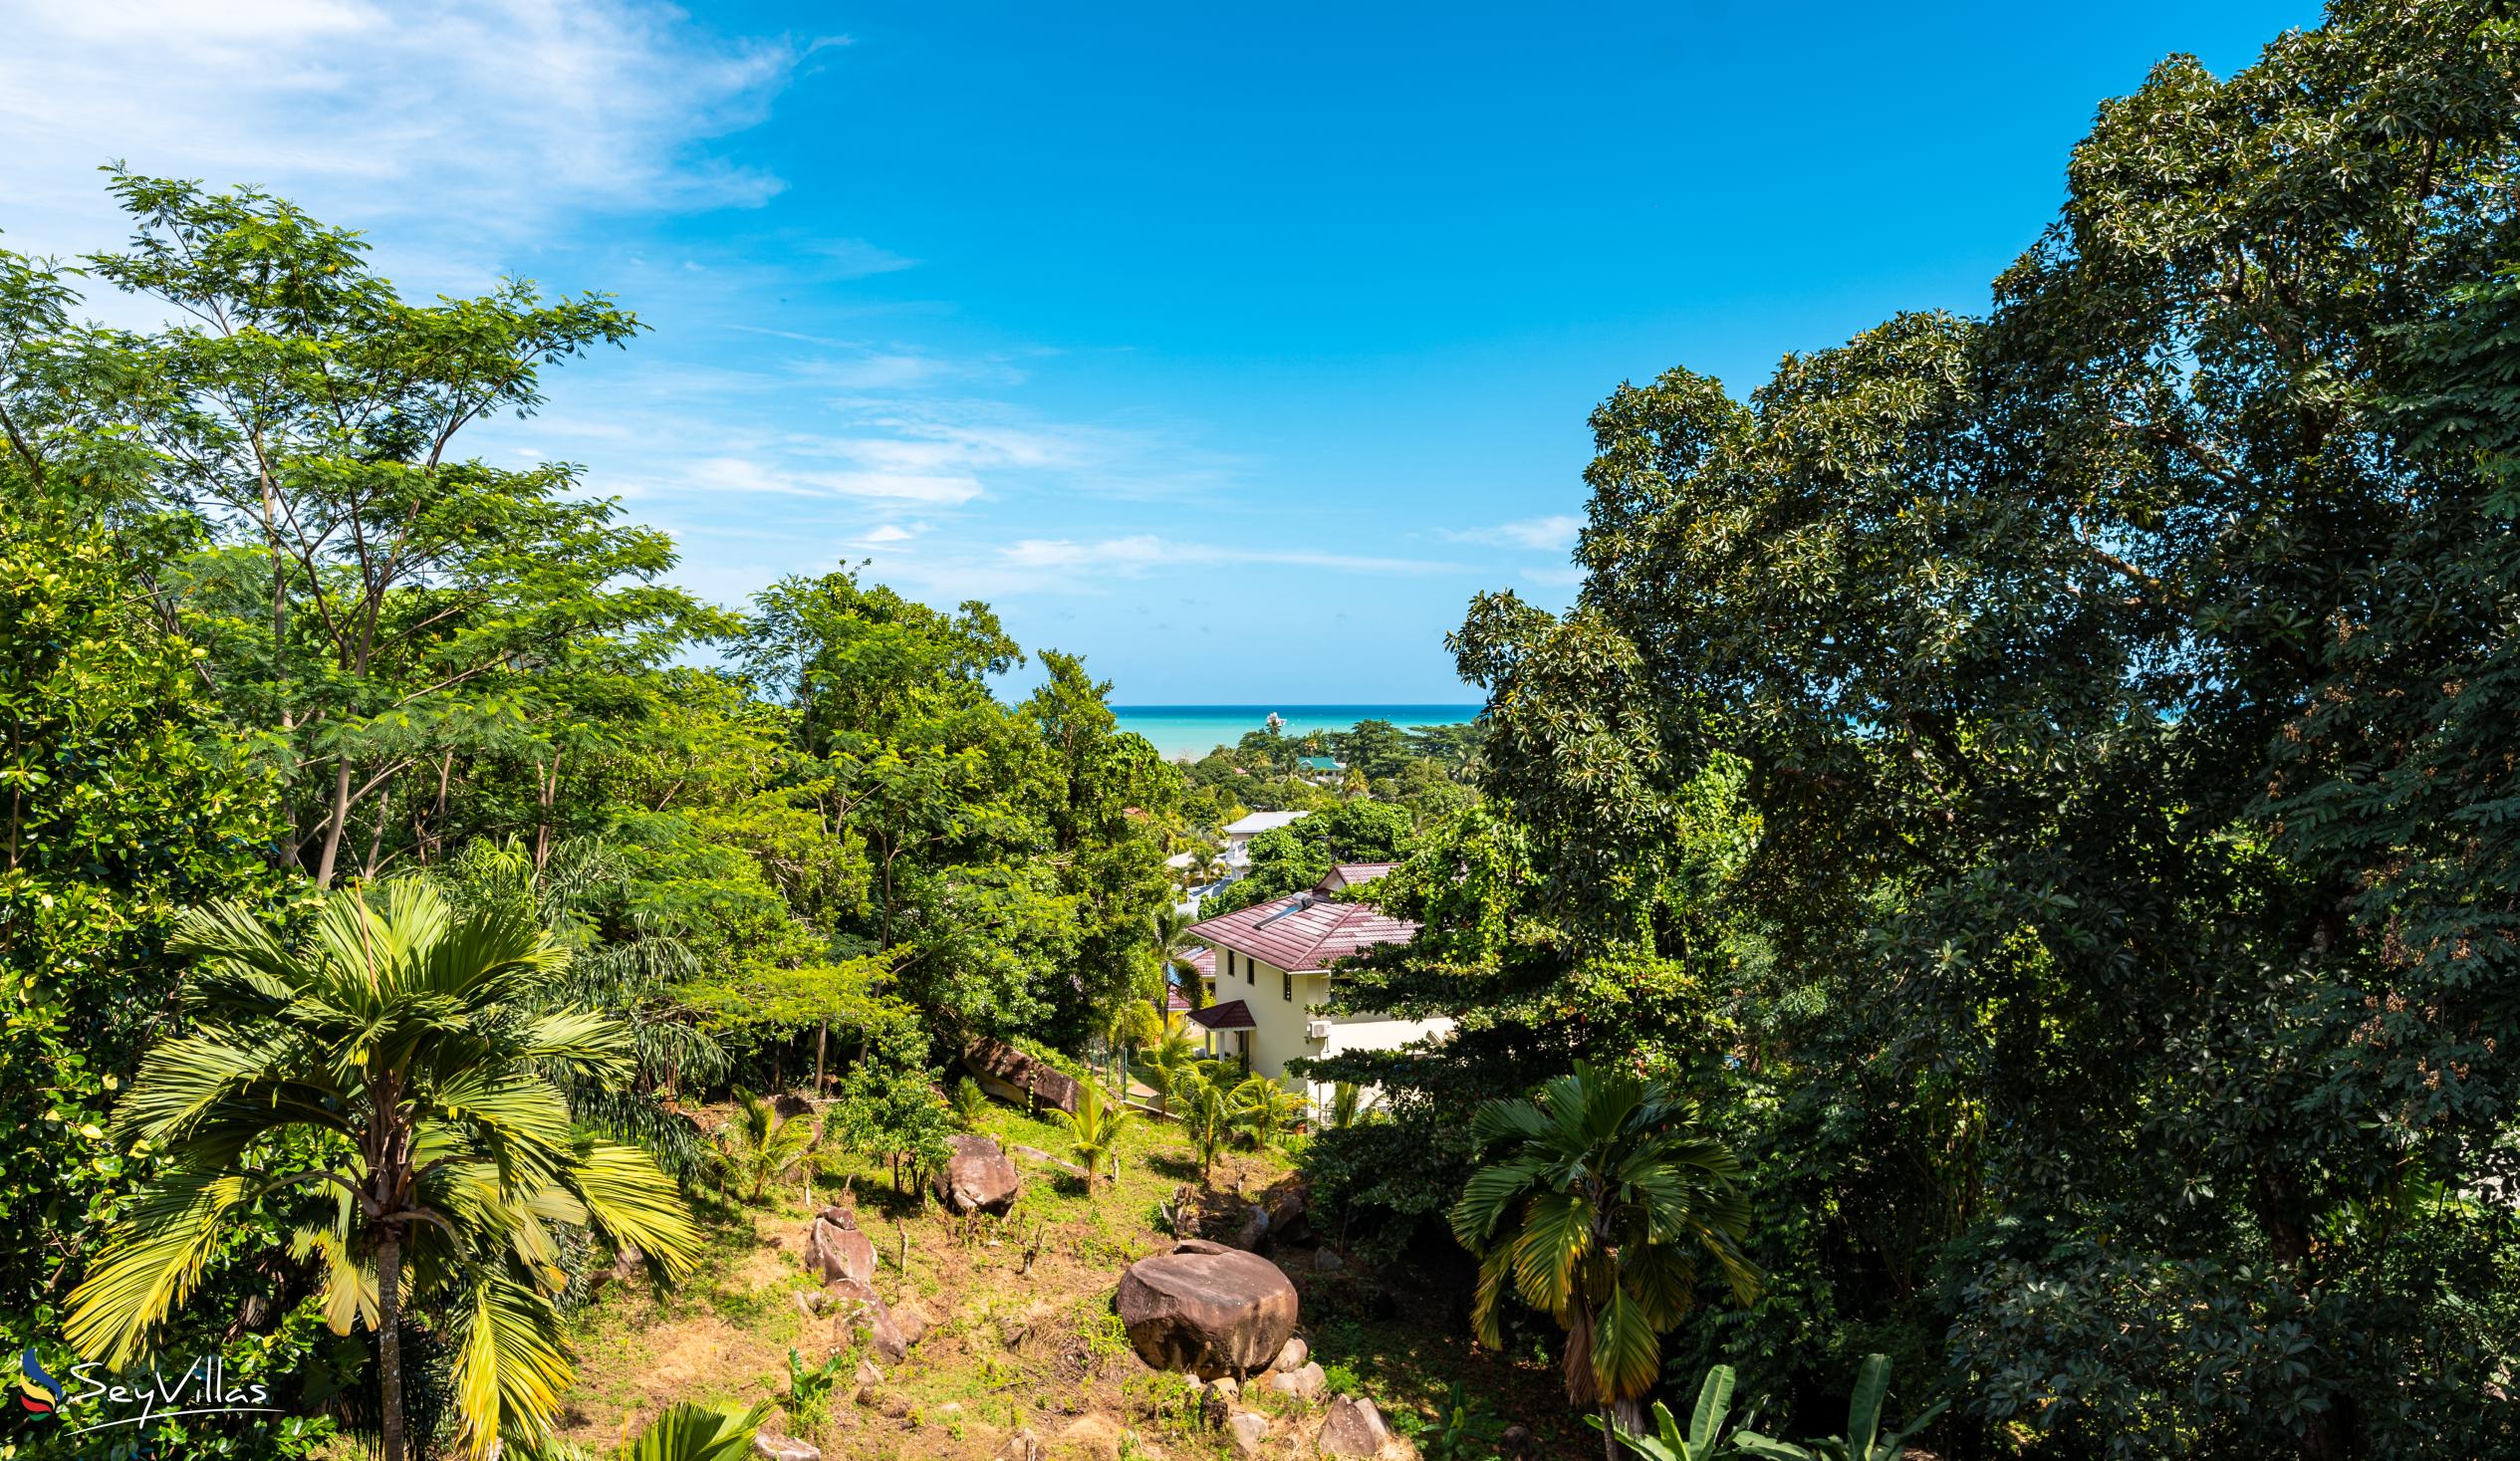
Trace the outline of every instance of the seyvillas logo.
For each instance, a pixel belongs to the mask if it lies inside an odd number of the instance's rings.
[[[178,1417],[229,1414],[284,1413],[269,1403],[270,1389],[261,1382],[237,1383],[229,1377],[224,1359],[212,1354],[196,1358],[188,1368],[172,1376],[153,1364],[143,1376],[115,1377],[126,1382],[111,1383],[102,1364],[85,1362],[70,1366],[70,1379],[79,1388],[70,1392],[45,1369],[32,1346],[21,1355],[21,1404],[32,1413],[61,1415],[67,1437]]]
[[[26,1410],[40,1414],[55,1413],[63,1403],[64,1393],[62,1386],[43,1366],[35,1350],[30,1346],[24,1350],[21,1359],[21,1403]]]

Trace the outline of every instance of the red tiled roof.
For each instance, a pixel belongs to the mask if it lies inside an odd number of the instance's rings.
[[[1333,962],[1379,945],[1409,940],[1419,928],[1416,923],[1386,915],[1370,904],[1333,902],[1309,892],[1294,894],[1235,911],[1192,925],[1189,933],[1213,945],[1230,948],[1293,973],[1324,970]]]
[[[1315,888],[1316,892],[1330,892],[1372,881],[1385,875],[1398,864],[1392,861],[1337,863]]]
[[[1188,1013],[1187,1019],[1211,1030],[1254,1029],[1257,1025],[1244,1000],[1239,999],[1206,1007]]]
[[[1202,947],[1171,955],[1171,962],[1179,966],[1186,966],[1202,977],[1213,978],[1215,973],[1216,952],[1213,948]]]

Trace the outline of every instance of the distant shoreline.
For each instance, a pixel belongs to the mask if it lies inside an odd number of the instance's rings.
[[[1363,720],[1385,720],[1399,726],[1466,724],[1485,708],[1481,702],[1300,704],[1253,702],[1232,704],[1155,704],[1111,706],[1121,729],[1144,736],[1166,760],[1203,757],[1218,745],[1233,746],[1249,731],[1263,729],[1270,714],[1280,715],[1289,736],[1319,731],[1347,731]]]

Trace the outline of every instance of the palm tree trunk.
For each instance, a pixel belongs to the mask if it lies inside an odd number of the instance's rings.
[[[1613,1401],[1609,1404],[1605,1418],[1614,1434],[1644,1434],[1645,1418],[1642,1399],[1638,1398],[1626,1398]],[[1622,1444],[1613,1444],[1611,1461],[1618,1461],[1618,1457],[1636,1455],[1635,1450]]]
[[[1605,1449],[1605,1461],[1621,1461],[1622,1447],[1618,1438],[1617,1413],[1614,1406],[1606,1402],[1602,1407],[1603,1430]]]
[[[399,1332],[399,1234],[387,1229],[377,1250],[378,1289],[378,1361],[381,1404],[381,1461],[403,1461],[405,1423],[400,1367]]]

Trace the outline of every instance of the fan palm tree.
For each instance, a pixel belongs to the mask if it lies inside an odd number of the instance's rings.
[[[1234,1087],[1232,1101],[1234,1121],[1251,1135],[1257,1147],[1264,1149],[1282,1132],[1290,1128],[1303,1110],[1303,1099],[1271,1078],[1253,1074]]]
[[[1156,1095],[1159,1113],[1169,1115],[1171,1097],[1193,1077],[1198,1048],[1182,1027],[1183,1022],[1178,1017],[1166,1020],[1161,1036],[1147,1048],[1141,1062],[1140,1080]]]
[[[701,1244],[672,1183],[641,1149],[575,1133],[559,1081],[626,1078],[633,1057],[631,1035],[609,1014],[549,1006],[547,992],[566,975],[567,951],[530,913],[489,905],[459,914],[423,879],[405,878],[328,895],[303,942],[285,945],[240,905],[223,903],[184,915],[170,947],[193,962],[183,993],[190,1029],[149,1052],[117,1123],[169,1158],[170,1170],[124,1209],[71,1300],[66,1337],[81,1350],[119,1368],[143,1352],[153,1330],[185,1300],[218,1250],[267,1202],[295,1204],[298,1252],[322,1260],[326,1319],[337,1334],[362,1321],[378,1336],[384,1461],[405,1456],[400,1327],[406,1300],[427,1301],[452,1317],[453,1382],[467,1446],[476,1456],[543,1435],[572,1374],[554,1299],[565,1286],[563,1229],[593,1229],[670,1278],[694,1264]]]
[[[732,1182],[746,1189],[748,1202],[760,1202],[769,1183],[796,1172],[817,1139],[813,1119],[800,1117],[782,1118],[773,1099],[738,1092],[737,1109],[717,1135],[720,1157]]]
[[[1572,1074],[1547,1082],[1531,1099],[1485,1100],[1474,1115],[1473,1138],[1489,1162],[1473,1172],[1448,1216],[1455,1236],[1482,1260],[1473,1316],[1480,1342],[1502,1347],[1501,1305],[1509,1292],[1553,1317],[1569,1336],[1562,1372],[1571,1403],[1603,1410],[1607,1456],[1618,1461],[1617,1432],[1643,1430],[1639,1401],[1659,1376],[1661,1336],[1677,1325],[1693,1305],[1700,1253],[1715,1260],[1744,1304],[1755,1295],[1759,1276],[1738,1247],[1748,1221],[1739,1163],[1728,1149],[1696,1128],[1694,1106],[1659,1082],[1578,1062]]]
[[[1105,1094],[1096,1083],[1086,1082],[1077,1086],[1077,1109],[1072,1113],[1060,1110],[1059,1117],[1068,1128],[1071,1151],[1086,1171],[1089,1187],[1096,1171],[1108,1163],[1116,1180],[1120,1137],[1134,1119],[1132,1111]]]

